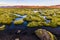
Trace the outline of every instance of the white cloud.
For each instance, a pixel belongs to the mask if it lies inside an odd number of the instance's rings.
[[[12,3],[0,2],[0,6],[10,6],[19,5],[19,3]]]
[[[60,0],[36,0],[38,1],[34,0],[22,0],[15,2],[17,1],[13,2],[14,0],[12,2],[12,0],[9,2],[10,1],[7,2],[2,0],[1,2],[0,0],[0,6],[7,6],[20,5],[27,5],[32,6],[33,5],[38,6],[36,5],[41,6],[46,6],[55,5],[59,5],[60,4]]]
[[[60,5],[60,0],[27,0],[25,1],[26,0],[22,1],[21,0],[20,5],[36,5],[45,6],[56,5]]]

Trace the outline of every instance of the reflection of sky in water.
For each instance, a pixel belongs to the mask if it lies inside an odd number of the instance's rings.
[[[44,19],[46,19],[46,16],[43,16]]]
[[[13,29],[25,29],[27,25],[27,22],[25,20],[22,25],[14,25],[14,21],[17,21],[22,19],[26,17],[28,15],[23,15],[23,16],[16,14],[15,15],[20,17],[16,18],[15,19],[11,24],[9,28],[9,25],[7,25],[6,29],[12,30]]]
[[[45,15],[44,17],[43,15],[44,20],[45,18],[46,23],[50,23],[50,20],[47,20]]]
[[[40,11],[34,10],[33,12],[35,13]]]
[[[24,15],[22,16],[18,14],[14,14],[19,17],[14,20],[20,20],[26,17],[28,15]]]
[[[50,20],[46,20],[46,23],[50,23]]]
[[[25,30],[27,28],[27,24],[29,24],[25,21],[22,25],[15,25],[12,23],[11,25],[7,25],[6,28],[6,29],[10,31],[15,29],[16,30]],[[42,27],[42,29],[46,29],[52,32],[53,33],[58,34],[60,34],[60,27],[55,28],[47,27]],[[15,20],[19,20],[25,18],[26,16],[27,15],[23,16],[19,16],[21,17],[15,19]],[[51,21],[44,18],[47,18],[45,17],[47,16],[43,16],[43,17],[46,21],[48,23]],[[33,30],[33,29],[32,28],[32,30]],[[53,30],[54,31],[52,31],[52,30]],[[57,33],[55,33],[55,32],[56,32]]]
[[[20,20],[24,18],[22,18],[17,18],[14,20]]]
[[[26,17],[28,15],[24,15],[22,16],[18,14],[14,14],[20,18],[16,18],[15,20],[20,20]],[[46,23],[49,23],[50,21],[51,20],[47,20],[45,15],[44,17],[43,15],[44,20],[45,18]],[[34,12],[39,12],[35,10]],[[42,11],[41,10],[41,12],[42,12]]]
[[[22,15],[16,14],[13,15],[20,17]]]

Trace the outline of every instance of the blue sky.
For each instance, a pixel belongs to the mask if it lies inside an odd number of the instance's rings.
[[[60,5],[60,0],[0,0],[0,5],[35,5],[44,6],[47,5],[45,6],[56,5]]]

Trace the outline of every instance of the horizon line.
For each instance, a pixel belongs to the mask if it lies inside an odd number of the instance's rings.
[[[54,5],[26,5],[14,4],[13,5],[9,4],[0,4],[0,6],[56,6]],[[56,5],[60,5],[60,4],[56,4]]]

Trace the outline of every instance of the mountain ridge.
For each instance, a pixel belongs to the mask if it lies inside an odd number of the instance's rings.
[[[14,5],[16,6],[0,6],[0,8],[60,8],[60,5],[56,5],[50,6],[25,6],[21,5],[23,6],[17,5],[18,6]]]

